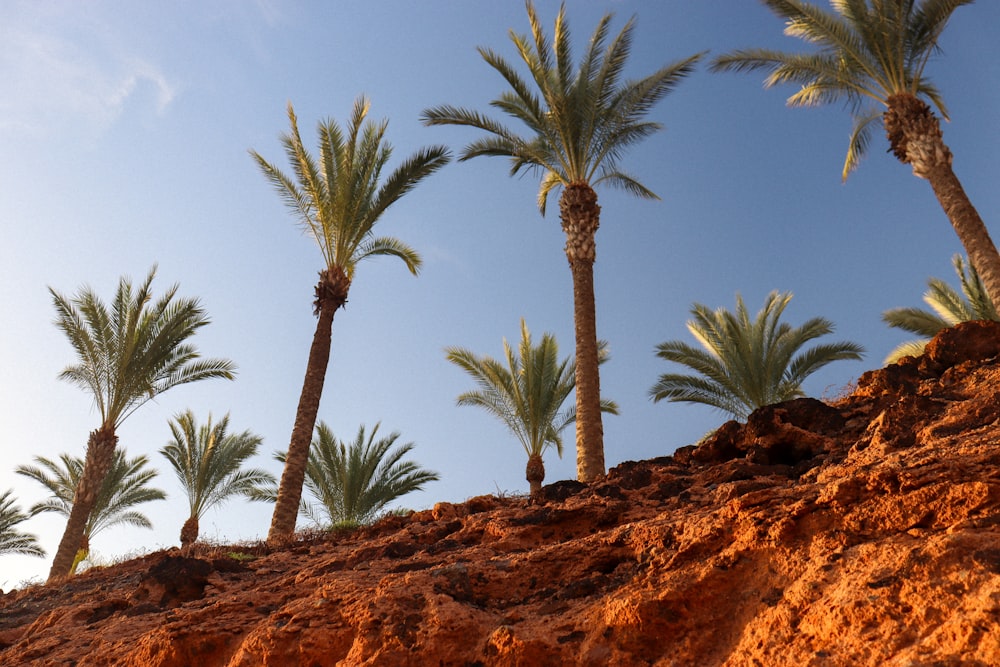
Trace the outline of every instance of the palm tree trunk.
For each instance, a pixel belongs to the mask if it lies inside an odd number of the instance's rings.
[[[55,582],[71,574],[77,554],[81,547],[90,515],[103,482],[112,464],[114,452],[118,439],[113,424],[107,424],[92,432],[89,437],[84,467],[64,533],[59,545],[48,576],[48,583]]]
[[[299,508],[312,435],[316,422],[330,356],[332,327],[335,312],[346,303],[350,282],[345,273],[337,266],[320,273],[320,280],[317,285],[315,306],[318,319],[308,359],[305,377],[281,480],[267,540],[270,544],[279,542],[293,535]]]
[[[587,183],[576,183],[565,187],[560,199],[560,218],[567,239],[565,249],[573,280],[574,322],[576,349],[576,436],[578,480],[584,482],[591,482],[603,478],[605,471],[602,416],[600,406],[600,387],[593,266],[596,258],[595,234],[599,226],[600,209],[595,191]]]
[[[888,100],[889,106],[884,115],[884,123],[893,153],[901,162],[912,165],[914,175],[928,180],[936,197],[958,236],[972,265],[979,274],[993,305],[1000,305],[1000,254],[978,212],[972,204],[952,168],[952,153],[944,142],[939,120],[927,104],[912,94],[892,95]]]
[[[186,547],[197,541],[200,529],[198,517],[192,514],[185,522],[182,527],[180,534],[181,547]]]
[[[532,499],[536,499],[540,494],[542,481],[544,480],[545,473],[544,464],[542,458],[539,454],[533,454],[529,456],[526,468],[526,479],[529,483],[529,492]]]

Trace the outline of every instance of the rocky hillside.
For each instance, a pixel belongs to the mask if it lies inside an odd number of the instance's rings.
[[[829,405],[806,398],[756,411],[746,425],[727,423],[707,442],[656,460],[622,463],[597,485],[561,482],[545,487],[545,502],[487,496],[398,517],[358,531],[303,538],[281,550],[247,545],[184,555],[174,550],[82,574],[61,586],[35,587],[0,596],[0,665],[256,666],[401,665],[796,665],[1000,665],[1000,324],[970,323],[939,335],[923,357],[863,375],[854,393]]]

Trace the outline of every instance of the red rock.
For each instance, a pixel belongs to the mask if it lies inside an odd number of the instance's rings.
[[[544,488],[540,501],[484,496],[347,532],[307,535],[279,550],[255,544],[200,550],[181,558],[176,550],[85,572],[60,586],[37,586],[0,596],[0,665],[202,666],[319,665],[663,665],[998,665],[1000,657],[1000,328],[976,322],[939,335],[922,358],[866,373],[854,393],[826,406],[810,399],[772,406],[752,415],[747,425],[729,423],[715,439],[657,460],[622,463],[600,483],[557,482]]]

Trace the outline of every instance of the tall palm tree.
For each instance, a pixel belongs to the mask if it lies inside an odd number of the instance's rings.
[[[654,401],[692,402],[710,405],[743,420],[756,408],[802,396],[801,384],[810,375],[833,361],[845,359],[860,359],[864,351],[861,346],[850,342],[819,345],[800,351],[808,342],[833,332],[833,324],[822,318],[813,318],[797,328],[780,321],[781,315],[792,297],[791,293],[770,292],[764,306],[752,321],[740,294],[736,296],[737,307],[735,314],[722,307],[714,311],[696,302],[690,311],[694,319],[687,322],[687,327],[704,349],[699,349],[680,341],[668,341],[657,346],[657,356],[667,361],[681,364],[695,371],[697,375],[663,374],[649,393]]]
[[[644,119],[652,107],[692,71],[701,54],[673,63],[640,80],[622,81],[622,74],[631,49],[634,20],[629,20],[620,33],[608,43],[610,14],[600,19],[579,65],[574,66],[564,5],[556,17],[552,41],[545,33],[530,0],[527,6],[532,38],[511,32],[511,38],[531,77],[526,81],[511,64],[491,49],[479,47],[480,56],[503,77],[509,87],[490,105],[525,125],[528,133],[522,137],[498,121],[472,110],[446,105],[424,110],[422,118],[427,125],[449,124],[476,127],[490,134],[468,145],[460,156],[463,161],[479,156],[502,156],[512,158],[511,176],[525,170],[538,170],[542,175],[537,204],[543,216],[549,194],[560,188],[560,220],[566,236],[565,251],[572,275],[576,353],[577,456],[578,478],[588,483],[605,475],[593,266],[596,258],[595,235],[601,218],[595,186],[605,184],[643,198],[657,198],[655,194],[618,166],[626,149],[661,129],[661,125]]]
[[[543,453],[553,445],[561,458],[563,450],[561,432],[577,418],[574,407],[564,411],[562,407],[576,383],[575,362],[558,359],[558,345],[554,336],[546,332],[537,346],[533,345],[530,332],[522,318],[521,325],[521,340],[517,354],[504,338],[505,363],[488,356],[479,356],[465,348],[449,347],[445,350],[447,359],[475,378],[478,390],[462,393],[457,400],[458,405],[471,405],[481,407],[501,420],[518,439],[528,455],[526,475],[532,497],[537,497],[545,474]],[[618,406],[613,401],[601,399],[602,412],[618,414]],[[608,357],[605,344],[602,340],[599,344],[599,362],[603,363]]]
[[[243,469],[244,462],[258,452],[262,438],[248,430],[238,433],[229,433],[229,414],[213,425],[211,414],[204,425],[199,426],[193,412],[189,410],[177,415],[170,423],[173,439],[159,451],[172,467],[183,487],[189,503],[189,515],[182,527],[180,534],[181,546],[185,547],[195,542],[199,534],[199,521],[208,510],[235,496],[255,499],[259,487],[275,484],[276,479],[268,472],[259,468]]]
[[[89,556],[91,540],[104,529],[120,525],[128,525],[150,529],[154,526],[147,517],[135,509],[138,505],[166,498],[165,491],[148,486],[158,474],[156,470],[147,467],[149,460],[144,454],[129,460],[124,449],[118,448],[113,453],[111,466],[104,478],[85,526],[82,538],[69,572],[74,575],[79,564]],[[38,482],[50,492],[50,497],[33,505],[29,510],[30,515],[46,512],[53,512],[67,517],[71,516],[74,496],[84,471],[84,459],[63,453],[57,461],[40,456],[34,456],[35,465],[19,465],[15,472]]]
[[[361,426],[354,441],[348,444],[336,438],[327,424],[321,421],[316,426],[316,436],[311,444],[304,484],[318,505],[302,500],[299,510],[317,525],[361,525],[374,520],[387,505],[405,494],[422,489],[424,484],[441,479],[437,473],[423,469],[415,462],[401,459],[414,448],[414,443],[406,443],[390,451],[401,434],[393,431],[388,437],[375,440],[380,424],[377,424],[366,438],[365,427]],[[279,493],[272,489],[259,494],[262,499],[275,499]],[[286,462],[286,454],[278,452],[274,457],[279,461]]]
[[[69,574],[96,499],[113,460],[118,439],[117,430],[123,421],[145,403],[175,386],[210,378],[233,379],[235,367],[230,360],[202,359],[188,338],[211,321],[197,299],[176,297],[177,285],[171,287],[154,303],[151,287],[156,271],[155,264],[144,281],[136,290],[128,277],[121,278],[110,309],[91,288],[84,288],[71,300],[50,289],[57,312],[56,324],[68,337],[80,361],[64,369],[59,376],[91,393],[101,418],[101,425],[90,434],[84,466],[66,527],[49,573],[49,582]]]
[[[996,308],[986,293],[981,280],[974,267],[966,263],[962,256],[956,254],[953,258],[953,264],[960,281],[961,293],[940,279],[931,277],[928,282],[929,289],[922,298],[930,307],[930,311],[918,308],[897,308],[884,311],[882,318],[890,327],[900,328],[923,338],[902,343],[892,350],[885,360],[885,364],[894,363],[905,356],[918,356],[922,354],[928,341],[940,331],[965,321],[984,320],[1000,320]]]
[[[29,515],[20,509],[12,495],[14,491],[8,490],[0,494],[0,554],[12,553],[37,556],[44,556],[46,552],[38,545],[37,537],[32,534],[22,532],[15,527],[28,519]]]
[[[927,100],[948,120],[948,115],[940,92],[923,73],[928,62],[939,50],[938,41],[953,11],[973,0],[839,0],[832,3],[832,10],[825,10],[803,0],[762,0],[786,24],[785,33],[819,47],[812,53],[790,53],[766,49],[739,50],[713,59],[712,70],[767,71],[766,87],[790,82],[802,87],[787,100],[790,106],[812,106],[843,101],[850,108],[854,122],[843,173],[845,179],[868,149],[875,126],[881,122],[894,155],[900,162],[911,165],[915,176],[927,179],[995,304],[1000,298],[1000,258],[990,234],[952,169],[952,153],[943,140],[939,120]]]
[[[396,238],[375,236],[372,230],[384,212],[425,178],[449,162],[448,149],[438,146],[425,148],[412,155],[382,181],[382,173],[393,151],[385,136],[388,121],[368,122],[369,101],[363,96],[356,100],[346,132],[332,119],[320,122],[318,127],[320,154],[318,162],[303,146],[293,108],[287,105],[291,131],[280,138],[295,175],[294,180],[254,151],[249,152],[304,229],[318,244],[325,264],[315,289],[314,311],[318,319],[308,359],[306,372],[268,537],[269,542],[289,537],[294,531],[310,447],[330,355],[332,323],[336,311],[345,305],[359,262],[368,258],[383,255],[398,257],[415,276],[422,262],[417,252]]]

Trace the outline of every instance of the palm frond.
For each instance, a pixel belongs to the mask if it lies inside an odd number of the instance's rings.
[[[926,346],[930,339],[917,339],[919,340],[906,341],[893,348],[883,361],[883,365],[889,365],[895,363],[908,356],[915,357],[921,356],[924,352]]]
[[[752,319],[741,297],[737,293],[735,313],[723,308],[713,310],[696,302],[692,307],[688,329],[700,345],[700,349],[681,341],[667,341],[657,346],[656,353],[662,360],[683,365],[692,370],[694,374],[664,373],[649,392],[654,401],[694,402],[712,406],[744,420],[754,409],[802,395],[801,384],[810,375],[833,361],[862,358],[862,346],[850,342],[820,345],[802,350],[809,342],[832,332],[833,324],[822,318],[813,318],[797,328],[782,322],[781,317],[791,298],[791,293],[772,292],[767,296],[763,307]]]
[[[859,167],[861,158],[866,154],[871,142],[871,138],[876,126],[881,124],[883,114],[876,109],[866,114],[859,114],[855,116],[854,125],[850,136],[849,145],[842,172],[842,180],[846,181],[849,174]]]
[[[355,264],[372,257],[381,256],[393,256],[401,259],[412,274],[416,275],[422,265],[422,259],[416,250],[399,240],[392,237],[369,237],[358,247],[355,257]]]
[[[644,199],[659,200],[660,197],[647,188],[632,176],[621,172],[609,172],[601,175],[597,182],[600,183],[606,183],[615,188]]]
[[[11,489],[0,494],[0,554],[11,553],[44,557],[45,552],[38,543],[37,536],[20,531],[17,526],[28,519],[29,515],[24,513],[16,503]]]
[[[718,409],[733,416],[738,419],[744,419],[750,414],[743,401],[734,396],[732,391],[725,386],[716,382],[709,378],[692,375],[666,373],[661,374],[657,382],[650,391],[651,398],[656,402],[661,400],[690,402],[704,404]]]

